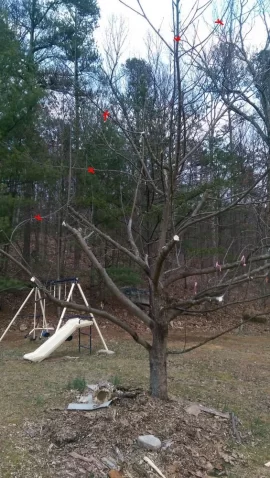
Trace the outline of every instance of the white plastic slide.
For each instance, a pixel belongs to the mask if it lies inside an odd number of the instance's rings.
[[[68,320],[66,324],[63,326],[56,332],[44,343],[37,349],[34,352],[26,354],[22,357],[25,359],[34,362],[40,362],[46,358],[54,352],[68,337],[74,333],[77,329],[89,326],[93,324],[93,322],[88,320],[83,320],[78,318],[74,318]]]

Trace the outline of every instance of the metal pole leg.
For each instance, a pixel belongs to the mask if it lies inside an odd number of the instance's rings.
[[[32,289],[23,303],[10,323],[0,338],[0,343],[4,337],[16,319],[20,312],[23,308],[27,302],[34,291],[35,290],[33,287]]]
[[[100,330],[96,321],[93,315],[94,314],[90,314],[92,320],[97,330],[101,340],[104,346],[104,347],[107,351],[109,350],[105,342]],[[86,306],[89,307],[89,305],[85,296],[79,283],[77,283],[77,285],[79,289]]]
[[[62,312],[56,329],[56,333],[58,331],[62,323],[63,318],[65,314],[67,308],[65,307]],[[69,302],[72,295],[73,290],[75,286],[75,283],[73,283],[70,290],[67,298],[67,302]]]

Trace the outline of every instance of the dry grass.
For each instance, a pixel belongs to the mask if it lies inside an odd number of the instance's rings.
[[[0,405],[1,414],[0,425],[0,476],[4,478],[14,477],[19,478],[45,478],[53,476],[39,456],[34,456],[24,448],[22,438],[24,421],[39,422],[45,417],[48,410],[55,407],[64,408],[71,400],[71,393],[68,389],[68,383],[78,377],[90,383],[103,379],[115,380],[126,386],[140,386],[147,389],[149,373],[147,353],[131,340],[112,341],[107,345],[117,353],[112,357],[98,356],[94,353],[90,358],[86,351],[76,360],[64,360],[64,356],[77,356],[77,340],[65,343],[51,358],[39,364],[32,364],[22,360],[22,355],[35,349],[39,344],[21,341],[5,342],[0,345],[0,370],[1,374]],[[263,466],[270,458],[270,429],[269,402],[270,356],[269,336],[251,337],[228,336],[186,355],[170,356],[168,367],[170,394],[217,408],[222,411],[233,411],[241,420],[245,429],[252,431],[252,436],[247,445],[230,444],[247,458],[248,466],[230,469],[230,478],[261,478],[269,476],[269,469]],[[181,347],[180,343],[173,343],[172,348]],[[93,347],[97,347],[97,339]]]

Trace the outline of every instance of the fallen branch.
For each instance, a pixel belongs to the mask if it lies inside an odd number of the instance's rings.
[[[116,392],[117,396],[116,398],[120,399],[125,398],[136,398],[141,392],[142,391],[137,391],[131,392],[133,391],[127,392],[118,391]]]
[[[227,413],[220,412],[212,408],[204,407],[206,406],[199,405],[201,411],[202,411],[206,413],[212,414],[219,417],[229,419],[231,414]]]
[[[144,459],[162,478],[166,478],[161,471],[149,458],[145,456]]]
[[[73,452],[68,453],[74,458],[89,463],[93,463],[93,459],[92,458],[88,458],[78,454],[79,453]]]
[[[232,423],[233,433],[238,443],[241,444],[241,437],[236,427],[238,422],[238,420],[236,416],[235,416],[233,412],[230,412],[231,419]]]
[[[95,464],[99,470],[99,474],[100,472],[104,477],[107,474],[102,471],[103,467],[103,464],[93,457],[89,458],[81,455],[73,451],[69,453],[70,456],[76,459],[83,461],[87,463]]]

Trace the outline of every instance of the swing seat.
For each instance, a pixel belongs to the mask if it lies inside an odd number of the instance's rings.
[[[42,331],[42,335],[41,333],[42,337],[48,338],[46,337],[49,337],[50,335],[51,334],[47,331]]]

